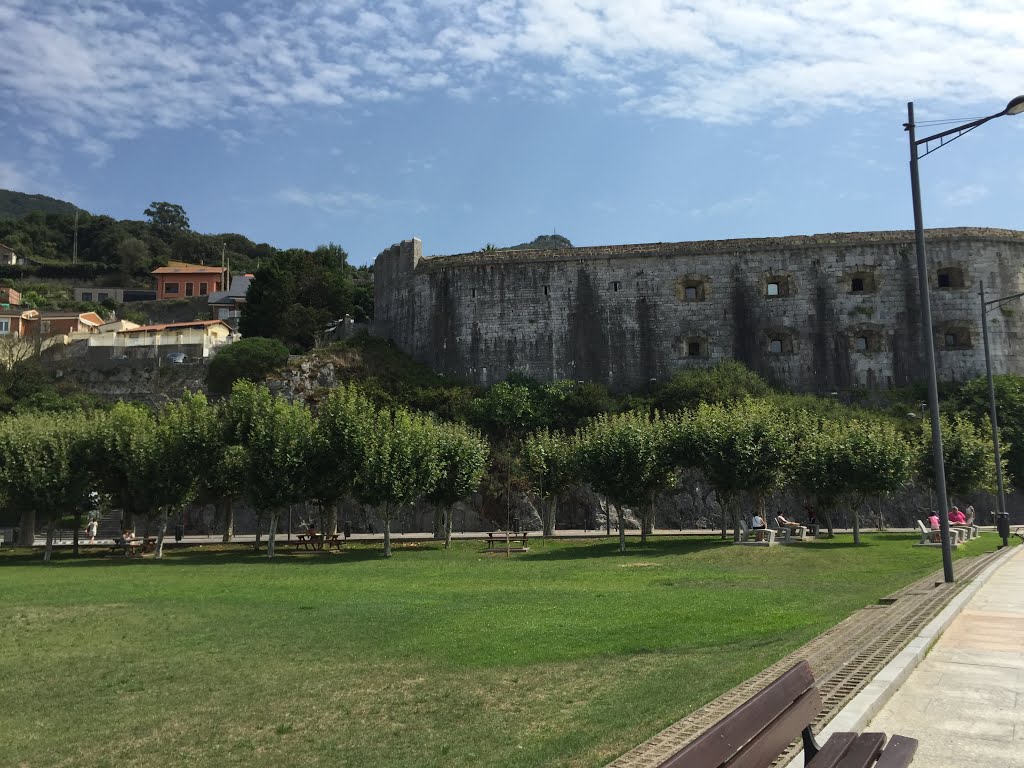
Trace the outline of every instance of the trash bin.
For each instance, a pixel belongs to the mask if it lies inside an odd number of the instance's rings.
[[[174,537],[176,542],[181,542],[184,535],[184,526],[181,522],[175,525],[174,533]]]

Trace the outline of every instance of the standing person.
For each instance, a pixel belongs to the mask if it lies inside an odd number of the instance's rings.
[[[975,519],[976,513],[975,509],[972,504],[969,504],[965,511],[966,525],[973,525]]]
[[[86,527],[86,530],[89,537],[89,543],[94,545],[96,536],[98,529],[98,520],[92,517],[89,521]]]

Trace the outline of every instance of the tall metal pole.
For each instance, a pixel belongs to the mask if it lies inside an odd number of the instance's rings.
[[[922,323],[922,334],[926,355],[928,379],[928,399],[932,431],[932,449],[942,553],[944,577],[945,583],[954,583],[952,562],[944,465],[943,447],[939,414],[937,379],[931,311],[919,180],[918,153],[915,132],[913,102],[909,102],[907,130],[909,134],[911,184],[912,188],[917,264]]]
[[[990,418],[993,440],[998,494],[997,501],[999,514],[1006,514],[1001,456],[998,431],[997,412],[990,353],[989,337],[987,323],[987,314],[988,310],[985,298],[984,283],[980,280],[980,290],[983,338],[989,399]]]

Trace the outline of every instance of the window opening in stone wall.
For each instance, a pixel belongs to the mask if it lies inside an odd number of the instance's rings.
[[[864,352],[868,350],[868,340],[866,336],[858,336],[855,341],[855,348],[857,351]]]
[[[865,283],[863,278],[857,277],[851,278],[851,292],[857,293],[864,292],[865,288]]]
[[[697,300],[697,288],[693,286],[689,286],[685,288],[685,299],[688,301],[693,301]]]
[[[775,282],[771,282],[767,284],[767,291],[766,289],[767,296],[779,296],[780,292],[779,287],[779,283]]]
[[[956,334],[952,333],[946,333],[945,336],[945,347],[953,347],[957,346],[957,338]]]
[[[700,342],[693,341],[688,343],[688,356],[701,356],[701,346]]]
[[[544,295],[547,296],[549,295],[549,286],[545,285],[546,286],[543,286]]]
[[[769,345],[769,353],[774,354],[782,354],[782,341],[779,339],[771,339]]]
[[[613,281],[612,284],[612,288],[614,292],[618,292],[620,288],[621,284],[619,281]]]
[[[474,288],[472,289],[471,290],[471,298],[476,298],[476,289]]]
[[[944,268],[937,271],[937,287],[942,288],[955,289],[964,287],[964,280],[963,271],[958,268]]]

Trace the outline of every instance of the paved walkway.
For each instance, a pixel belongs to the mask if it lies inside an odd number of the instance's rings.
[[[921,662],[865,730],[897,733],[918,738],[921,742],[912,768],[1005,768],[1024,765],[1024,547],[1011,555],[971,598]]]

